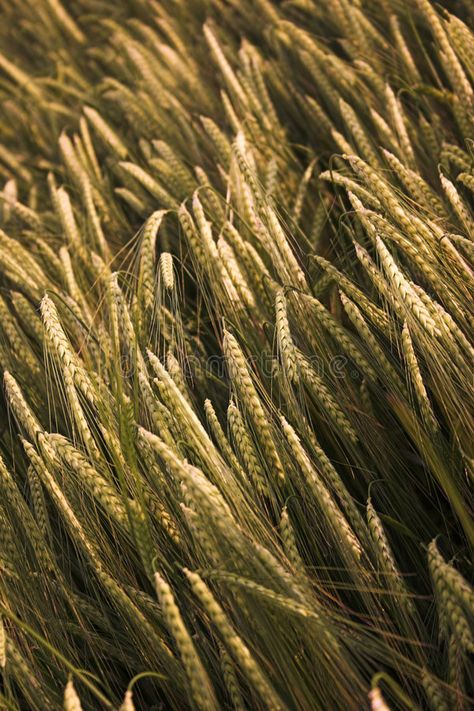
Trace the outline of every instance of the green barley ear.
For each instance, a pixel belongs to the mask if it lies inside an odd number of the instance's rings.
[[[138,500],[129,500],[127,504],[130,519],[131,527],[142,563],[149,577],[153,579],[153,573],[155,554],[155,547],[153,543],[150,531],[148,518]]]
[[[466,613],[470,616],[474,614],[474,589],[466,579],[451,564],[446,562],[439,551],[436,540],[433,540],[428,546],[430,568],[433,572],[436,571],[436,577],[442,577],[453,594],[457,597],[458,601],[464,608]]]
[[[472,627],[464,610],[463,597],[468,592],[463,584],[463,580],[455,575],[456,571],[446,564],[438,550],[435,539],[428,547],[428,562],[436,598],[440,629],[440,635],[447,640],[452,633],[463,650],[473,653],[474,649],[474,641]],[[472,606],[468,607],[467,615],[472,616]],[[473,601],[469,594],[467,600]]]
[[[232,659],[225,649],[225,647],[219,644],[220,663],[223,677],[234,711],[245,711],[246,707],[244,702],[237,675]]]
[[[446,695],[441,686],[434,677],[430,674],[426,668],[423,668],[422,673],[422,684],[429,703],[430,708],[433,711],[449,711],[450,707],[446,698]]]
[[[435,435],[438,432],[439,426],[433,411],[423,380],[411,337],[409,328],[406,321],[403,326],[402,335],[402,345],[404,354],[408,368],[410,378],[420,409],[424,422]]]
[[[266,678],[250,651],[243,641],[236,633],[228,618],[208,587],[197,573],[185,570],[186,575],[196,596],[200,601],[219,633],[226,648],[241,670],[258,693],[265,704],[276,711],[283,711],[286,707],[280,699],[277,693]]]
[[[86,106],[84,109],[84,114],[94,130],[105,144],[114,152],[119,159],[124,160],[128,155],[128,150],[127,148],[120,139],[97,111],[91,107]]]
[[[280,518],[280,533],[285,551],[288,558],[294,567],[300,574],[304,574],[304,564],[298,549],[294,529],[288,513],[287,507],[285,505]]]
[[[400,572],[382,523],[372,504],[370,498],[367,503],[367,520],[375,551],[378,570],[380,575],[385,578],[387,586],[393,590],[398,602],[408,613],[413,614],[415,610],[413,602],[410,600],[408,591]]]
[[[175,278],[174,273],[173,258],[171,254],[167,252],[163,252],[160,256],[160,266],[163,282],[165,289],[169,292],[173,292],[175,288]]]
[[[281,421],[282,429],[290,447],[292,455],[303,475],[306,483],[323,515],[326,519],[342,555],[359,562],[363,553],[361,546],[345,517],[342,513],[319,476],[293,427],[282,416]]]
[[[283,290],[279,290],[276,295],[275,300],[276,321],[277,339],[280,356],[289,380],[293,383],[298,384],[298,376],[297,359],[295,349],[288,322],[287,307],[287,302]]]
[[[263,494],[268,494],[268,486],[264,472],[260,462],[258,454],[250,432],[238,408],[232,400],[229,404],[227,412],[227,419],[230,432],[237,454],[245,471],[249,476],[255,487]]]
[[[155,573],[155,584],[158,597],[166,624],[175,641],[182,659],[189,682],[192,696],[198,708],[202,711],[217,711],[218,706],[210,680],[198,655],[191,637],[186,628],[170,587],[159,573]]]
[[[269,422],[265,413],[251,376],[243,353],[235,337],[229,332],[225,330],[223,347],[228,363],[231,377],[241,400],[258,433],[261,444],[273,468],[274,473],[279,479],[284,480],[285,474],[281,461],[276,449]]]

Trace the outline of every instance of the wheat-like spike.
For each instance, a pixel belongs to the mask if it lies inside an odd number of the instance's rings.
[[[455,166],[458,170],[470,173],[472,166],[472,162],[468,154],[460,147],[454,144],[445,142],[442,147],[440,159],[447,162]]]
[[[440,53],[444,59],[445,70],[448,75],[453,88],[466,102],[468,106],[472,106],[474,96],[474,92],[454,51],[450,43],[442,23],[434,9],[427,0],[416,0],[419,9],[424,14],[441,49]]]
[[[423,419],[432,432],[436,433],[440,429],[433,411],[431,404],[422,376],[411,337],[409,328],[406,321],[403,326],[402,335],[402,346],[410,377],[417,399]]]
[[[183,162],[169,144],[162,140],[153,140],[152,145],[161,157],[172,180],[176,185],[180,192],[187,194],[191,193],[195,186],[195,182],[191,176],[190,172]]]
[[[390,20],[390,28],[395,40],[398,53],[403,63],[405,68],[408,72],[412,81],[416,84],[422,81],[421,76],[411,52],[401,30],[399,19],[396,15],[391,15]]]
[[[331,135],[334,142],[338,148],[340,153],[344,155],[345,154],[353,154],[355,149],[353,145],[351,145],[341,133],[334,128],[331,128]]]
[[[185,569],[185,573],[191,585],[193,591],[203,606],[218,630],[223,642],[230,654],[267,706],[275,711],[284,711],[286,707],[274,689],[264,675],[257,662],[244,642],[237,634],[222,608],[213,595],[208,587],[197,573]]]
[[[42,229],[42,219],[36,210],[24,204],[18,200],[11,198],[8,193],[2,192],[4,193],[0,193],[0,201],[4,201],[8,204],[8,208],[11,213],[16,216],[28,226],[36,230]]]
[[[387,283],[383,275],[374,262],[367,251],[358,243],[354,241],[354,246],[357,257],[363,266],[380,295],[389,303],[399,318],[403,320],[405,313],[402,305]]]
[[[184,372],[180,363],[171,350],[167,351],[166,359],[167,371],[177,387],[178,387],[181,393],[188,403],[192,406],[190,395]]]
[[[226,135],[214,121],[210,117],[201,116],[200,119],[203,126],[207,134],[208,134],[215,146],[217,151],[219,160],[222,162],[224,168],[227,169],[230,163],[232,150],[231,144]]]
[[[388,111],[394,128],[398,136],[400,144],[407,161],[413,166],[415,163],[415,157],[413,149],[406,126],[406,120],[400,101],[395,95],[389,84],[386,84],[386,98]]]
[[[145,570],[151,579],[153,579],[153,573],[155,553],[155,548],[152,539],[149,527],[148,519],[139,501],[130,499],[127,505],[131,525],[131,529],[136,543],[137,549],[143,564]]]
[[[460,604],[464,605],[467,613],[472,616],[474,610],[474,591],[472,587],[464,577],[450,564],[445,561],[440,553],[435,540],[433,540],[428,547],[432,567],[436,569],[452,592],[458,599]]]
[[[0,295],[0,319],[1,327],[9,342],[11,348],[20,362],[22,362],[37,378],[40,374],[40,367],[37,360],[29,346],[28,342],[18,328],[17,323],[13,317],[4,299]]]
[[[378,166],[380,162],[369,138],[357,117],[357,114],[351,106],[341,98],[339,101],[339,107],[344,121],[349,131],[352,135],[363,156],[373,167]]]
[[[160,256],[160,268],[164,286],[167,291],[173,292],[175,288],[175,282],[173,262],[173,258],[171,254],[167,252],[162,252]]]
[[[157,432],[169,447],[174,445],[174,440],[171,431],[172,424],[170,414],[166,407],[161,403],[155,395],[147,378],[143,373],[139,372],[138,377],[141,393],[145,404],[151,418],[153,424]]]
[[[148,351],[149,361],[158,378],[154,380],[164,401],[174,412],[183,430],[187,432],[187,436],[191,438],[203,461],[207,461],[211,468],[220,471],[220,476],[226,477],[227,471],[212,442],[198,417],[188,401],[159,360],[152,352]]]
[[[313,159],[309,164],[304,173],[299,183],[293,208],[292,217],[293,220],[296,224],[300,221],[308,188],[308,185],[313,175],[313,173],[316,163],[316,159]]]
[[[70,244],[75,247],[79,247],[81,243],[81,237],[74,214],[70,197],[70,196],[63,186],[56,191],[56,204],[60,221],[66,237]]]
[[[340,325],[323,304],[317,299],[311,296],[305,294],[301,297],[308,303],[318,319],[323,326],[328,332],[354,361],[362,371],[370,376],[372,380],[376,380],[377,376],[376,372],[362,353],[351,336],[350,336],[344,327]]]
[[[36,103],[43,101],[43,89],[38,86],[38,83],[33,80],[33,78],[9,60],[2,54],[0,54],[0,68],[16,83],[26,91]]]
[[[429,672],[426,668],[423,667],[421,677],[422,685],[429,703],[430,708],[433,711],[449,711],[451,707],[448,704],[442,688],[435,678]]]
[[[99,194],[93,190],[91,183],[88,177],[83,181],[82,188],[82,197],[85,207],[90,227],[94,242],[103,258],[107,260],[110,259],[110,250],[101,224],[101,220],[95,206],[95,201],[100,207],[100,202],[97,196]]]
[[[444,212],[443,204],[420,175],[415,171],[407,167],[394,155],[390,151],[383,149],[383,153],[390,166],[406,189],[410,192],[414,199],[416,200],[428,210],[434,212],[435,214]]]
[[[458,642],[463,649],[469,652],[474,652],[474,640],[472,634],[471,628],[458,598],[451,587],[450,583],[451,579],[446,574],[446,569],[442,564],[443,560],[440,555],[434,542],[432,542],[428,548],[428,562],[430,571],[437,600],[437,604],[440,623],[440,635],[448,640],[450,633],[454,634]]]
[[[331,182],[334,184],[342,186],[356,195],[362,200],[376,209],[381,209],[381,204],[377,197],[371,193],[359,183],[345,175],[335,171],[326,170],[319,174],[319,180]]]
[[[11,669],[13,678],[28,690],[27,699],[31,703],[39,704],[41,708],[53,708],[54,706],[51,697],[46,691],[33,671],[31,665],[27,662],[17,646],[10,637],[7,640],[7,652],[8,664]]]
[[[66,247],[61,247],[59,251],[59,257],[63,268],[63,272],[67,288],[72,298],[80,307],[82,319],[89,325],[92,321],[92,315],[87,302],[76,280],[74,270],[69,251]]]
[[[13,213],[9,204],[16,202],[18,198],[18,188],[16,180],[10,178],[3,187],[2,194],[3,199],[0,203],[0,212],[3,224],[7,225]],[[2,156],[2,148],[0,144],[0,159]]]
[[[81,115],[79,122],[80,133],[85,152],[89,163],[92,169],[93,176],[99,183],[103,180],[99,164],[90,133],[87,121],[85,117]]]
[[[45,542],[43,534],[40,530],[25,500],[1,458],[0,459],[0,481],[4,495],[10,506],[16,510],[23,526],[34,548],[36,556],[40,565],[44,567],[45,571],[51,572],[57,577],[61,577],[58,567],[48,547]],[[14,548],[10,544],[9,538],[5,541],[6,534],[3,530],[4,539],[2,543],[6,543],[6,548],[5,552],[8,553],[10,558],[15,559]],[[2,529],[5,528],[2,520]],[[9,555],[11,550],[14,556]]]
[[[44,336],[44,334],[39,315],[33,306],[23,294],[17,291],[12,291],[10,294],[12,303],[22,323],[23,328],[32,336],[37,343],[42,344]]]
[[[389,324],[388,318],[382,309],[381,309],[374,303],[345,275],[327,260],[318,254],[313,257],[317,263],[341,287],[341,289],[355,301],[377,327],[383,330],[387,328]]]
[[[27,475],[34,513],[38,526],[46,539],[51,540],[52,536],[51,527],[45,499],[41,482],[32,466],[28,467]]]
[[[278,346],[280,355],[289,381],[297,386],[299,378],[295,349],[289,326],[287,310],[287,304],[283,288],[279,289],[275,298],[276,326]]]
[[[240,475],[242,475],[242,471],[239,463],[225,434],[219,421],[212,403],[209,399],[206,399],[204,403],[204,409],[208,423],[218,445],[227,461],[234,471]]]
[[[169,447],[157,436],[139,427],[139,438],[145,440],[163,461],[169,473],[174,479],[176,484],[182,484],[191,497],[188,501],[198,502],[199,510],[212,517],[214,512],[218,511],[218,516],[214,518],[214,523],[226,539],[229,535],[237,546],[241,548],[240,534],[235,531],[236,525],[235,519],[220,490],[205,477],[201,470],[188,464],[175,450]],[[227,470],[224,474],[220,471],[220,477],[225,490],[229,491],[230,480]],[[233,485],[232,490],[235,495],[236,490]]]
[[[375,356],[379,362],[383,364],[384,371],[397,386],[402,394],[407,398],[407,392],[404,384],[399,375],[385,353],[379,342],[371,331],[357,306],[341,291],[339,291],[340,297],[344,308],[351,321],[358,331],[360,335]]]
[[[31,253],[31,251],[16,240],[11,238],[0,229],[0,247],[4,249],[26,269],[40,289],[46,288],[48,281],[47,277],[38,260],[35,255]]]
[[[261,194],[261,190],[256,173],[256,166],[253,153],[249,149],[243,131],[239,131],[232,148],[238,167],[242,175],[243,187],[247,188],[249,192],[249,201],[256,206],[258,212],[262,201]]]
[[[226,583],[232,587],[241,588],[265,600],[273,605],[284,609],[291,613],[301,617],[314,620],[319,623],[321,620],[321,615],[317,612],[285,595],[278,593],[271,589],[252,580],[245,578],[238,574],[211,570],[210,572],[206,571],[206,575],[210,577]],[[326,631],[325,634],[330,638],[330,633]]]
[[[32,301],[36,303],[40,297],[41,287],[20,262],[18,262],[14,255],[10,255],[5,249],[0,249],[0,267],[2,271],[15,286],[23,291]]]
[[[464,278],[469,282],[474,283],[474,271],[455,246],[451,238],[452,234],[445,234],[439,241],[441,248],[445,253],[448,260],[452,260],[454,266],[454,263],[462,273]]]
[[[271,238],[274,239],[279,251],[282,256],[287,268],[290,279],[296,286],[304,291],[308,289],[307,281],[304,273],[299,264],[279,221],[275,212],[272,208],[267,207],[265,212],[268,222],[268,228]]]
[[[62,490],[55,480],[43,459],[29,442],[22,440],[23,446],[28,457],[41,479],[43,484],[61,512],[65,520],[75,534],[82,547],[93,562],[99,564],[97,552],[91,543]],[[39,434],[37,440],[44,451],[49,461],[54,462],[55,457],[46,439]]]
[[[155,265],[156,243],[157,235],[164,216],[167,211],[159,210],[151,214],[148,218],[143,228],[142,238],[140,250],[139,279],[139,283],[143,288],[143,296],[146,307],[151,308],[154,302],[155,286]]]
[[[237,77],[232,69],[223,52],[215,35],[208,24],[204,24],[204,35],[208,43],[214,58],[222,74],[229,89],[243,107],[246,107],[248,103],[247,98]]]
[[[399,297],[431,336],[439,336],[440,332],[435,322],[397,265],[389,251],[380,237],[376,235],[376,247],[385,273],[396,290]]]
[[[311,447],[315,454],[319,465],[318,471],[325,483],[336,495],[343,509],[358,537],[363,543],[370,543],[368,530],[364,519],[357,508],[352,497],[346,487],[339,474],[322,448],[317,441],[315,436],[311,436]]]
[[[61,154],[65,164],[73,180],[76,184],[76,186],[80,188],[87,179],[87,175],[76,154],[76,152],[72,142],[68,135],[64,132],[62,132],[59,138],[58,142]]]
[[[5,370],[4,375],[4,383],[7,399],[19,426],[24,428],[30,438],[34,441],[38,432],[42,431],[41,425],[31,410],[25,399],[21,390],[16,380],[9,372]]]
[[[310,364],[304,356],[299,350],[295,350],[298,368],[302,379],[315,399],[319,402],[323,409],[325,414],[329,417],[341,432],[354,444],[358,442],[358,436],[356,431],[352,426],[350,421],[334,397],[322,378]]]
[[[402,150],[398,142],[397,137],[392,129],[381,115],[374,108],[370,108],[370,115],[383,145],[388,146],[401,158],[402,157]]]
[[[331,527],[334,536],[344,556],[349,550],[352,557],[359,561],[362,556],[362,549],[360,544],[347,521],[324,484],[320,479],[300,441],[293,427],[282,416],[281,423],[283,432],[290,446],[293,455],[315,499]]]
[[[420,239],[421,236],[429,243],[433,244],[434,238],[432,224],[428,227],[426,222],[421,219],[413,213],[409,213],[404,208],[393,190],[385,180],[381,178],[377,171],[373,169],[359,157],[354,155],[345,155],[344,158],[348,160],[354,172],[363,179],[368,189],[373,191],[393,219],[402,226],[408,235],[414,239]],[[355,196],[354,202],[357,203],[357,197]]]
[[[82,711],[82,707],[80,699],[75,689],[72,679],[70,678],[67,683],[65,688],[64,695],[64,711]]]
[[[474,175],[466,172],[462,172],[458,174],[456,179],[464,185],[474,195]]]
[[[217,711],[218,707],[213,688],[203,665],[197,653],[191,636],[187,630],[178,607],[175,601],[171,588],[159,573],[155,573],[155,584],[158,598],[160,602],[166,624],[175,641],[182,659],[190,685],[192,696],[198,708],[204,711]]]
[[[91,107],[86,106],[83,110],[86,117],[103,142],[112,150],[119,159],[124,160],[128,155],[128,149],[116,134],[97,111]]]
[[[449,641],[448,652],[448,681],[452,689],[450,696],[455,708],[464,711],[465,686],[464,659],[464,652],[455,635],[451,634]]]
[[[58,359],[68,379],[77,386],[82,393],[93,406],[96,402],[96,395],[92,384],[86,371],[79,362],[78,358],[74,352],[61,324],[56,306],[48,294],[45,294],[41,302],[40,308],[45,330],[46,338],[54,353]]]
[[[126,175],[130,176],[136,180],[141,185],[165,208],[169,209],[175,206],[175,201],[171,195],[163,188],[161,184],[157,181],[145,170],[136,164],[131,162],[121,161],[118,166],[124,171]]]
[[[431,284],[437,285],[440,292],[445,293],[444,287],[438,286],[439,279],[437,271],[433,268],[432,263],[431,254],[423,240],[419,239],[407,239],[398,228],[379,215],[367,209],[364,214],[365,224],[373,235],[378,233],[386,239],[390,239],[393,242],[404,252]]]
[[[280,458],[277,452],[271,431],[271,427],[263,409],[261,402],[247,366],[244,355],[235,337],[229,332],[225,330],[224,335],[223,349],[226,356],[232,381],[238,392],[242,402],[247,411],[249,417],[253,422],[266,455],[269,461],[269,466],[273,468],[273,472],[279,479],[284,480],[285,474]]]
[[[241,269],[236,258],[234,251],[222,235],[218,238],[217,247],[220,258],[236,290],[249,309],[256,309],[256,302],[253,294]]]
[[[285,506],[282,511],[279,528],[285,552],[295,570],[301,574],[305,574],[305,566],[298,549],[294,529],[288,513],[287,507]]]
[[[453,210],[457,217],[465,228],[471,234],[474,229],[474,221],[469,214],[468,209],[464,203],[455,186],[449,179],[440,172],[440,181],[444,191]]]
[[[243,699],[236,671],[232,659],[225,649],[225,647],[219,643],[219,656],[223,679],[231,701],[233,709],[236,711],[245,711],[246,708]]]
[[[118,187],[120,188],[114,188],[114,193],[120,197],[129,207],[141,217],[145,217],[149,212],[148,203],[141,197],[128,188]]]
[[[386,576],[386,581],[397,597],[397,603],[404,607],[407,612],[413,614],[415,609],[413,603],[409,598],[407,589],[399,570],[389,542],[384,530],[383,525],[372,504],[370,498],[367,503],[367,520],[381,575]]]
[[[227,417],[230,431],[238,454],[245,470],[250,476],[256,488],[264,494],[268,494],[268,487],[263,470],[259,462],[258,455],[255,450],[251,435],[248,431],[245,423],[235,403],[230,401],[227,412]]]
[[[46,440],[64,463],[71,467],[81,482],[85,484],[95,498],[101,503],[112,519],[117,521],[124,529],[128,529],[128,521],[126,511],[115,489],[90,463],[87,458],[64,437],[58,434],[45,434]]]

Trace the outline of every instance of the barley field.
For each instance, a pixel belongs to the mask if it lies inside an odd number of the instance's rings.
[[[30,711],[469,711],[474,693],[473,483],[474,470],[474,5],[470,0],[46,0],[0,0],[0,535],[0,710]]]

